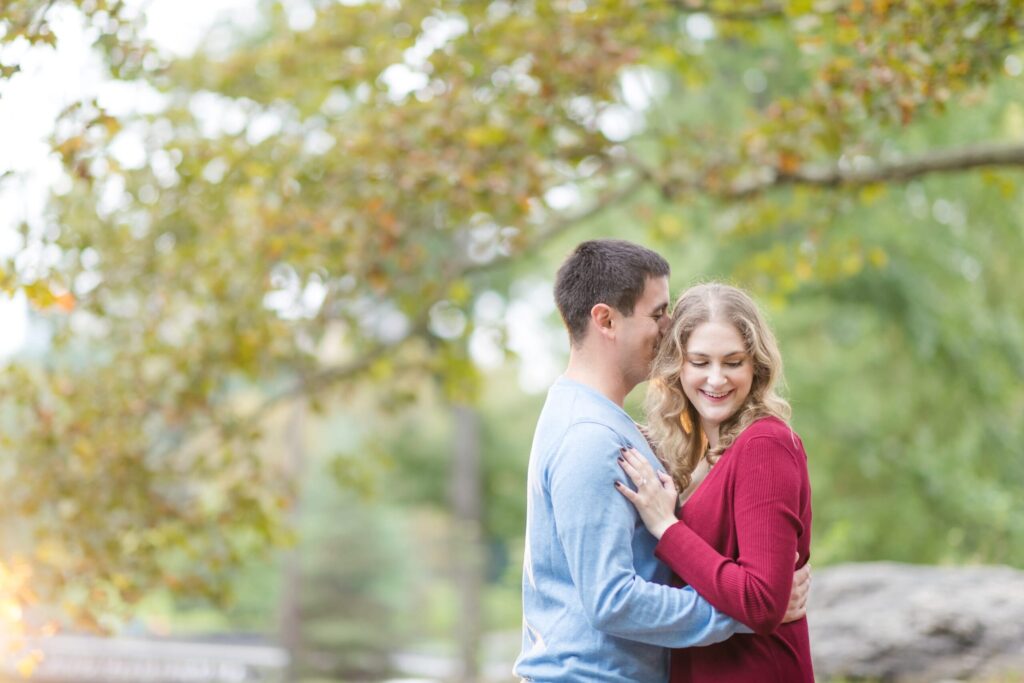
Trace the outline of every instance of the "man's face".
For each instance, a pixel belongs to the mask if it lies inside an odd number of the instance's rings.
[[[632,315],[620,317],[621,328],[617,336],[620,363],[626,380],[634,386],[648,378],[653,360],[661,340],[670,325],[670,318],[667,314],[669,302],[669,287],[667,277],[647,278],[644,292],[635,305]]]

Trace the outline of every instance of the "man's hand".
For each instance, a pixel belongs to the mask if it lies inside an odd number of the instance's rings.
[[[789,603],[782,623],[789,623],[806,617],[806,604],[809,593],[811,578],[810,564],[808,563],[794,573],[794,578]]]

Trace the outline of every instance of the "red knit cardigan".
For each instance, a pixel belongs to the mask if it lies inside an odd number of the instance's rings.
[[[753,628],[755,634],[740,634],[712,646],[673,651],[671,681],[675,683],[814,683],[806,618],[782,625],[791,590],[794,570],[808,561],[811,529],[811,498],[806,455],[799,437],[781,420],[766,417],[749,426],[724,453],[680,511],[680,522],[667,529],[655,552],[681,578],[718,609]]]

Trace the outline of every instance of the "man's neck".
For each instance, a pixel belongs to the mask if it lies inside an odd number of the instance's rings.
[[[594,389],[622,408],[626,396],[636,386],[629,383],[615,363],[608,359],[597,358],[593,355],[579,349],[573,348],[570,352],[570,359],[564,377]]]

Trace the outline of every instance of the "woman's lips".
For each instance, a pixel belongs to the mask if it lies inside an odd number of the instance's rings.
[[[723,401],[731,396],[733,390],[726,392],[717,392],[713,394],[708,392],[704,390],[700,390],[701,395],[711,402],[719,402]]]

